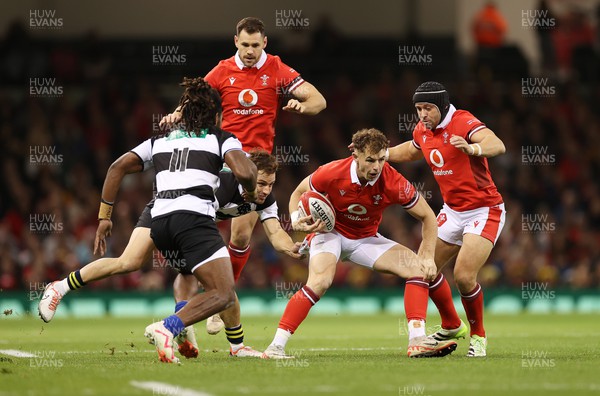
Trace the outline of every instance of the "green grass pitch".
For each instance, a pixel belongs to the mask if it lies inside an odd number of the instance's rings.
[[[182,366],[160,363],[153,347],[146,342],[142,332],[152,318],[57,319],[46,325],[37,316],[12,319],[2,317],[0,322],[0,395],[188,395],[366,395],[424,395],[579,395],[600,393],[600,318],[593,315],[544,315],[486,316],[489,343],[488,357],[481,359],[465,358],[469,340],[460,340],[458,349],[449,357],[434,359],[408,359],[405,354],[407,341],[402,320],[390,315],[366,316],[310,316],[288,344],[288,352],[297,355],[293,361],[273,361],[229,358],[225,335],[207,336],[203,323],[195,325],[201,352],[199,359],[183,360]],[[245,317],[244,322],[246,344],[262,350],[272,339],[279,317]],[[27,352],[36,357],[17,357],[1,352],[8,350]],[[435,325],[438,319],[431,319],[427,326]]]

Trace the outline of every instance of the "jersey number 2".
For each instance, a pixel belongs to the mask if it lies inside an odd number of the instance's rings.
[[[187,148],[179,149],[175,148],[171,156],[169,168],[169,172],[181,171],[185,171],[187,167],[189,148],[185,147]]]

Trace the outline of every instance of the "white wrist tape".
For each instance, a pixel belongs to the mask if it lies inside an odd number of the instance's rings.
[[[476,146],[478,150],[477,156],[481,156],[482,154],[482,150],[480,145],[476,143],[476,144],[473,145]]]

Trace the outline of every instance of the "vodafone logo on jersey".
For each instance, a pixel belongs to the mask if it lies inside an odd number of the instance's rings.
[[[238,101],[242,106],[246,107],[250,107],[256,105],[258,101],[258,96],[256,92],[254,90],[250,89],[244,89],[239,93],[238,97]]]
[[[444,163],[444,159],[441,153],[438,149],[433,149],[430,153],[429,157],[432,164],[439,168],[443,167]]]
[[[438,149],[433,149],[430,153],[429,158],[431,163],[437,167],[437,168],[441,168],[444,166],[445,162],[443,157],[441,153]],[[447,170],[443,170],[439,169],[441,170],[434,170],[433,172],[434,176],[442,176],[453,175],[453,170],[451,169]]]
[[[364,206],[360,204],[351,204],[347,209],[347,211],[352,214],[344,213],[344,216],[350,220],[355,221],[368,221],[370,220],[370,216],[365,217],[361,217],[366,214],[367,214],[367,208]]]

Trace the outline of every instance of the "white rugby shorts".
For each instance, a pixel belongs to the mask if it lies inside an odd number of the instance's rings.
[[[319,233],[315,235],[311,242],[310,249],[310,256],[312,257],[321,253],[330,253],[336,256],[336,260],[351,261],[355,263],[372,269],[376,261],[387,251],[399,244],[389,239],[384,237],[378,233],[375,236],[353,240],[345,237],[335,230],[328,233]]]
[[[506,211],[503,203],[490,207],[483,207],[471,210],[460,212],[451,209],[448,205],[444,204],[437,217],[438,229],[438,238],[448,243],[456,245],[462,246],[463,242],[463,235],[467,233],[479,235],[489,240],[495,245],[501,232],[505,222]]]

